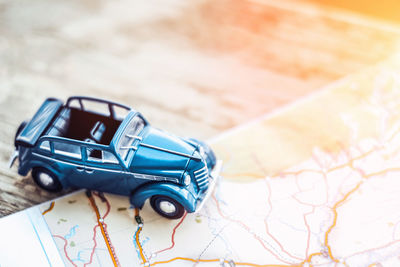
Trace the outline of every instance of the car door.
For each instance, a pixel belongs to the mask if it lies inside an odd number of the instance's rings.
[[[86,155],[83,170],[80,170],[84,187],[90,189],[103,192],[106,192],[123,195],[129,195],[130,193],[126,181],[128,175],[124,170],[117,158],[112,152],[106,150],[94,148],[86,147]]]
[[[67,183],[75,186],[80,187],[80,183],[76,184],[72,181],[79,181],[81,176],[81,171],[84,167],[81,146],[67,142],[59,141],[51,141],[52,148],[50,150],[49,141],[44,141],[40,147],[41,149],[50,151],[52,150],[52,165],[62,173],[67,179]]]

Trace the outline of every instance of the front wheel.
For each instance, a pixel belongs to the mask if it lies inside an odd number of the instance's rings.
[[[44,168],[37,167],[39,168],[34,168],[32,171],[32,176],[34,180],[39,187],[48,191],[53,192],[59,192],[62,190],[62,186],[57,176],[52,172]]]
[[[184,207],[177,201],[167,196],[159,195],[151,196],[150,203],[152,207],[157,213],[166,218],[171,219],[178,219],[182,217],[184,215],[185,211]]]

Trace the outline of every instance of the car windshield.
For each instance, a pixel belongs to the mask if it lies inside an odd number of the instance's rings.
[[[143,129],[145,125],[144,121],[140,116],[136,115],[136,116],[132,118],[122,135],[122,136],[116,148],[118,153],[124,161],[129,151],[129,150],[133,148],[133,143],[139,138],[137,138],[140,133]]]

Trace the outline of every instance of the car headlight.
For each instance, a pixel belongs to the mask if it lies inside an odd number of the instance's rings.
[[[191,182],[191,178],[189,174],[186,174],[184,178],[184,183],[187,187]]]

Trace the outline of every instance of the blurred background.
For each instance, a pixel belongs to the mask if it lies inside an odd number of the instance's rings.
[[[140,111],[154,125],[179,135],[208,139],[230,128],[272,111],[320,89],[348,74],[360,71],[399,52],[400,29],[398,25],[400,3],[393,0],[372,1],[290,0],[191,0],[136,1],[126,0],[66,0],[0,0],[0,189],[0,214],[4,215],[54,197],[38,189],[29,178],[18,178],[15,170],[9,170],[6,165],[12,152],[14,134],[21,121],[30,118],[46,97],[66,98],[71,95],[86,95],[104,98],[127,104]]]
[[[400,21],[400,2],[396,0],[383,0],[379,1],[369,0],[357,0],[353,1],[341,0],[308,0],[312,3],[334,7],[335,7],[351,11],[386,20],[393,21],[399,23]]]

